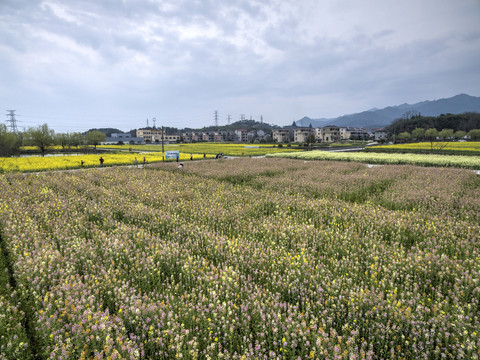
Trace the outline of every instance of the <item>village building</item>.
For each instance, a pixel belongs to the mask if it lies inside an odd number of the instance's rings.
[[[317,142],[336,142],[341,140],[340,129],[340,127],[332,125],[331,125],[320,128],[316,128],[315,131],[315,138]]]
[[[307,128],[301,127],[302,128],[299,127],[294,129],[294,142],[299,143],[303,143],[307,142],[307,139],[310,135],[315,134],[315,130],[311,127],[305,127]]]

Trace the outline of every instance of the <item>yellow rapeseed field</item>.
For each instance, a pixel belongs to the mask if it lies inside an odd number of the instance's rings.
[[[162,153],[144,153],[140,154],[130,153],[122,154],[80,155],[57,156],[35,157],[22,157],[0,158],[0,172],[33,172],[49,170],[60,170],[81,168],[81,161],[84,161],[83,167],[99,167],[100,163],[99,159],[103,156],[104,162],[104,166],[127,165],[134,165],[136,157],[138,164],[142,164],[144,156],[147,163],[150,163],[162,161]],[[180,153],[180,161],[190,160],[190,154]],[[201,159],[204,155],[195,154],[193,159]],[[213,155],[208,155],[207,158],[213,158]]]
[[[467,152],[466,151],[480,152],[480,142],[476,141],[469,141],[467,142],[426,142],[410,143],[402,144],[388,145],[376,146],[375,149],[389,149],[401,151],[404,150],[430,150],[433,148],[434,150],[457,151]]]
[[[194,154],[217,154],[222,153],[227,156],[262,156],[271,153],[286,152],[299,151],[298,149],[286,148],[288,147],[279,148],[275,145],[269,144],[245,144],[223,143],[217,143],[205,142],[203,143],[169,144],[164,146],[165,151],[177,150],[181,153]],[[118,150],[126,150],[131,149],[135,151],[143,151],[162,152],[162,145],[102,145],[98,148],[106,148]]]

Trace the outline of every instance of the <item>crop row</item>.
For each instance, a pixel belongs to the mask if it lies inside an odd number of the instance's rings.
[[[185,143],[164,145],[164,150],[177,150],[181,153],[194,154],[218,154],[222,153],[228,156],[262,156],[271,153],[291,152],[300,151],[289,148],[279,148],[273,144],[253,144],[247,145],[243,143],[242,144],[228,143],[223,142],[219,143],[203,142],[198,143]],[[99,148],[120,149],[131,149],[138,151],[150,151],[155,152],[162,151],[162,146],[157,144],[158,145],[105,145],[99,146]]]
[[[278,157],[308,160],[350,161],[354,161],[373,164],[388,164],[392,165],[405,164],[421,166],[446,167],[454,167],[476,169],[480,169],[480,157],[471,156],[427,154],[417,154],[407,153],[409,154],[385,153],[357,152],[339,152],[317,151],[312,151],[308,152],[285,153],[273,154],[268,154],[267,157]]]
[[[460,142],[440,142],[434,141],[432,142],[421,142],[400,144],[375,146],[373,149],[389,149],[401,151],[404,150],[429,150],[434,149],[449,150],[462,151],[466,152],[470,151],[475,152],[480,152],[480,142],[476,141]]]
[[[100,165],[99,158],[104,158],[104,167],[123,165],[134,165],[136,157],[138,166],[142,164],[144,156],[147,163],[158,162],[163,160],[162,153],[142,153],[140,154],[126,153],[90,155],[73,155],[38,157],[34,156],[30,157],[14,157],[4,158],[0,157],[0,173],[5,172],[35,172],[49,170],[60,170],[84,168],[99,167]],[[180,161],[190,160],[190,154],[180,153]],[[195,154],[192,159],[196,160],[203,159],[203,155]],[[206,158],[213,158],[213,155],[207,155]]]
[[[183,172],[174,171],[174,164],[161,164],[158,169],[95,169],[73,173],[0,176],[0,216],[3,277],[0,314],[0,352],[6,358],[74,359],[221,358],[406,358],[479,357],[480,300],[479,221],[473,217],[480,212],[479,187],[473,174],[465,170],[404,167],[366,167],[355,163],[303,162],[280,159],[229,160],[187,163]],[[419,197],[412,208],[405,209],[404,185],[423,177],[425,181],[412,191]],[[449,194],[463,195],[451,212],[440,211],[454,200]],[[349,195],[354,189],[366,189],[362,198]],[[440,209],[431,208],[434,197]],[[440,179],[437,171],[445,171]]]

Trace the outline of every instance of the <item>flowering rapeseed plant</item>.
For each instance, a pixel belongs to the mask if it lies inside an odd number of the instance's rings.
[[[285,153],[277,154],[268,154],[267,157],[276,157],[293,158],[307,160],[322,160],[345,161],[355,161],[373,164],[406,164],[423,166],[446,167],[457,167],[475,169],[480,169],[480,157],[453,155],[421,154],[395,154],[388,153],[342,152],[312,151],[308,152]]]
[[[241,159],[229,161],[190,162],[181,173],[167,164],[157,169],[108,168],[74,172],[0,175],[0,256],[7,277],[1,278],[0,351],[7,358],[27,357],[66,359],[112,358],[139,359],[184,358],[380,358],[478,358],[480,347],[478,305],[480,301],[479,231],[480,197],[478,178],[468,170],[393,166],[370,168],[358,163],[304,162],[285,159]]]

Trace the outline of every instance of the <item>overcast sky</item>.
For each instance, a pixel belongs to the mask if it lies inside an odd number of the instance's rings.
[[[313,118],[330,117],[393,105],[445,98],[461,93],[480,97],[480,0],[122,0],[0,0],[0,91],[1,123],[7,119],[5,110],[15,109],[20,129],[47,123],[57,131],[82,131],[95,127],[114,127],[125,130],[146,126],[146,120],[155,117],[157,126],[201,127],[214,124],[214,111],[218,110],[219,125],[225,125],[229,114],[232,122],[240,119],[240,115],[273,124],[286,125],[305,116]]]

